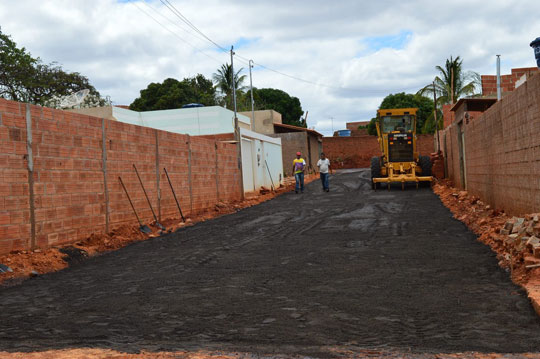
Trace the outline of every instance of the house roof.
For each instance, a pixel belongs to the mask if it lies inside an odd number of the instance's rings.
[[[322,134],[314,130],[302,127],[292,125],[276,123],[273,123],[275,129],[275,127],[278,127],[279,128],[293,130],[289,132],[300,132],[304,131],[315,135],[317,136],[321,136],[322,138]]]
[[[496,102],[497,102],[497,98],[461,98],[458,102],[451,107],[450,111],[456,112],[464,103],[466,103],[475,107],[480,109],[474,109],[477,111],[484,111]]]

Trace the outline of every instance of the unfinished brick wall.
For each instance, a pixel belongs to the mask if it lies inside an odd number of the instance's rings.
[[[494,207],[502,209],[509,213],[518,214],[530,212],[537,212],[540,207],[540,136],[540,75],[533,75],[527,82],[495,104],[479,117],[462,125],[465,136],[465,181],[461,180],[460,174],[458,133],[460,124],[454,124],[445,131],[448,173],[454,184],[469,191]]]
[[[371,158],[377,156],[381,155],[379,144],[377,140],[377,136],[365,135],[354,137],[323,137],[323,151],[333,164],[334,168],[366,168],[370,167]],[[421,155],[428,155],[434,151],[434,140],[433,135],[418,135],[417,147]]]
[[[153,216],[134,170],[135,163],[157,218],[180,217],[164,171],[166,167],[185,215],[211,208],[219,201],[236,200],[241,197],[235,145],[217,142],[213,140],[182,135],[69,112],[27,105],[0,99],[0,252],[50,246],[86,238],[91,234],[108,231],[121,224],[137,224],[136,219],[118,178],[123,180],[139,216],[146,223],[153,221]],[[27,148],[28,138],[27,123],[31,124],[31,147]]]
[[[511,74],[505,75],[501,75],[501,93],[508,93],[514,90],[516,82],[524,75],[528,77],[538,73],[539,69],[535,67],[528,68],[517,68],[511,70]],[[482,92],[483,96],[496,95],[497,93],[497,75],[482,75],[481,78],[482,88]]]

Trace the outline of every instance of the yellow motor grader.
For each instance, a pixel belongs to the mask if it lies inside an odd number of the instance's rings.
[[[419,156],[417,148],[416,125],[416,120],[417,108],[403,108],[401,109],[384,109],[378,110],[376,125],[379,145],[383,156],[371,158],[371,176],[373,189],[379,188],[381,183],[387,183],[388,188],[390,188],[390,183],[402,183],[402,190],[407,182],[415,183],[417,188],[420,182],[429,183],[432,181],[431,170],[431,161],[429,156]]]

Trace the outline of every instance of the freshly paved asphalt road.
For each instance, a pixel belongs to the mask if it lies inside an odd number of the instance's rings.
[[[60,272],[37,277],[14,287],[0,288],[0,351],[28,351],[74,347],[100,347],[132,352],[143,349],[169,351],[200,348],[325,356],[331,355],[331,347],[368,348],[424,353],[477,351],[510,352],[540,351],[540,322],[522,291],[509,280],[509,275],[498,267],[493,253],[453,217],[428,188],[372,192],[369,183],[369,170],[341,173],[330,178],[331,193],[323,193],[318,181],[309,185],[304,195],[288,193],[268,202],[158,238],[134,244],[118,251],[93,258]]]

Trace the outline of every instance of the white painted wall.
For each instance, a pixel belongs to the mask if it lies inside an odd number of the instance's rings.
[[[244,192],[250,192],[255,191],[255,187],[253,169],[253,141],[244,137],[242,140],[242,166],[243,182]]]
[[[270,189],[272,185],[277,188],[283,183],[283,170],[281,146],[281,139],[269,137],[264,135],[247,130],[241,128],[242,144],[242,159],[244,186],[245,192],[255,191],[259,190],[261,186]],[[251,152],[250,156],[247,152]]]
[[[139,112],[117,107],[113,107],[113,117],[119,121],[131,124],[150,127],[166,131],[177,133],[193,135],[210,135],[228,133],[234,133],[234,112],[219,106],[203,107]],[[250,119],[246,116],[237,113],[238,121],[249,127]]]

